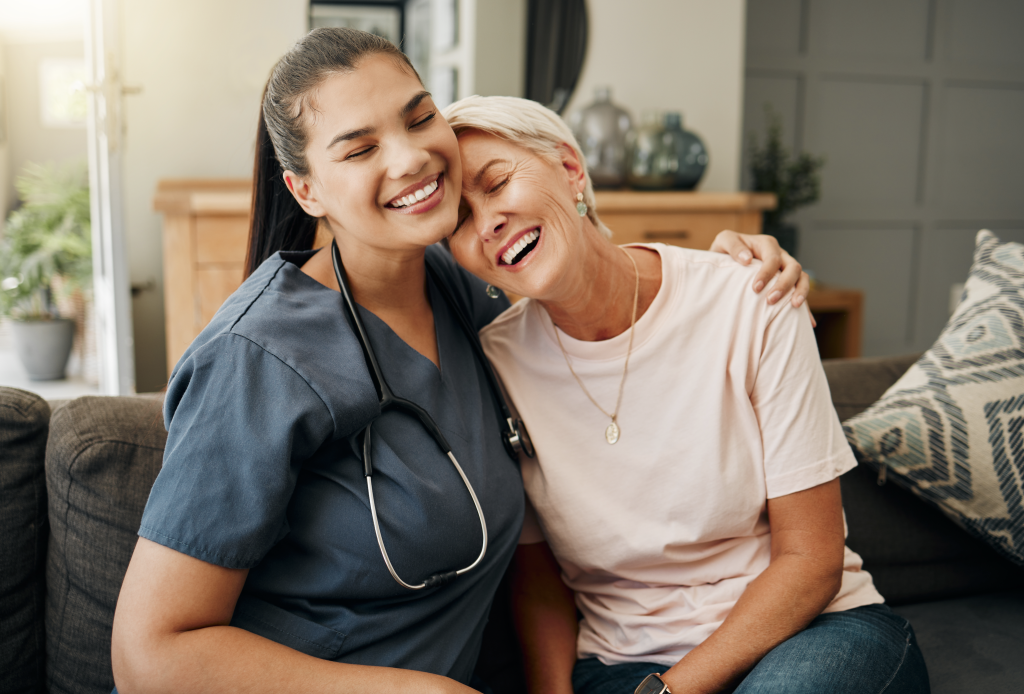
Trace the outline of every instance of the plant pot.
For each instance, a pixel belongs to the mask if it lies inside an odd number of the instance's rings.
[[[65,370],[72,347],[75,328],[74,320],[60,318],[47,320],[15,320],[10,323],[14,343],[19,357],[31,380],[39,381],[63,379],[65,375]]]
[[[798,229],[795,225],[783,224],[784,225],[765,226],[762,232],[776,238],[781,248],[795,258],[797,257],[799,234]]]

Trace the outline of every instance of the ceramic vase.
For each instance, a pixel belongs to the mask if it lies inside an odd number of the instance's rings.
[[[674,175],[673,187],[680,190],[693,190],[699,183],[709,163],[709,156],[702,140],[695,134],[684,129],[681,114],[677,112],[667,112],[664,118],[664,143],[676,154],[669,163]]]
[[[643,114],[640,126],[633,131],[628,138],[629,154],[628,182],[631,187],[647,190],[661,190],[671,188],[674,183],[676,154],[673,141],[666,132],[663,123],[663,118],[660,113],[652,111]]]
[[[589,106],[576,113],[571,121],[571,127],[586,160],[592,182],[595,188],[614,188],[623,186],[626,179],[627,157],[627,135],[632,127],[632,119],[626,110],[612,103],[610,87],[598,87],[595,91],[595,101]]]

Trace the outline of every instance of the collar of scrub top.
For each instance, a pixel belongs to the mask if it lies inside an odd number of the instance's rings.
[[[351,318],[380,401],[380,415],[389,410],[399,410],[416,418],[432,437],[442,451],[448,456],[461,478],[473,502],[479,518],[482,535],[482,543],[480,553],[470,565],[461,569],[435,573],[419,584],[410,584],[399,576],[393,566],[384,544],[376,510],[372,481],[372,420],[364,427],[362,439],[364,473],[367,483],[372,518],[378,545],[385,563],[393,579],[405,588],[417,590],[442,586],[479,565],[486,553],[488,536],[485,518],[479,501],[471,484],[439,428],[427,411],[415,403],[395,395],[385,380],[356,307],[337,245],[332,240],[332,254],[334,269],[341,293]],[[440,287],[445,299],[456,313],[464,330],[468,323],[432,270],[428,267],[435,284]],[[493,373],[489,373],[491,387],[495,386]],[[475,353],[479,357],[483,354],[477,340],[476,345],[480,351]]]

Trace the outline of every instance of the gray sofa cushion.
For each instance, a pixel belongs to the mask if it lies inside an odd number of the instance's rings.
[[[842,481],[844,507],[849,528],[848,545],[861,555],[881,594],[893,605],[977,594],[1024,585],[1024,572],[969,535],[945,516],[908,492],[891,484],[880,487],[876,484],[876,472],[859,466],[845,475]],[[917,359],[919,355],[849,360],[825,360],[823,364],[828,378],[834,404],[841,420],[849,419],[873,404]]]
[[[894,610],[910,621],[916,632],[929,672],[932,694],[961,694],[966,692],[990,694],[1018,694],[1024,690],[1024,592],[1017,592],[980,596],[903,606]]]
[[[0,533],[0,691],[7,693],[35,692],[42,681],[44,658],[43,616],[45,589],[43,577],[47,532],[47,504],[43,463],[51,408],[35,394],[0,386]]]
[[[134,546],[143,509],[161,464],[166,437],[162,422],[160,401],[152,399],[82,397],[53,412],[46,456],[46,473],[51,531],[46,573],[48,596],[46,611],[47,678],[50,693],[108,694],[113,686],[110,662],[111,625],[119,591]]]

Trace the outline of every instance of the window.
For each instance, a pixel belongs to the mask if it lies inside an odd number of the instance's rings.
[[[65,128],[85,127],[87,109],[85,83],[85,62],[81,59],[48,59],[40,63],[40,86],[41,120],[44,127]]]

